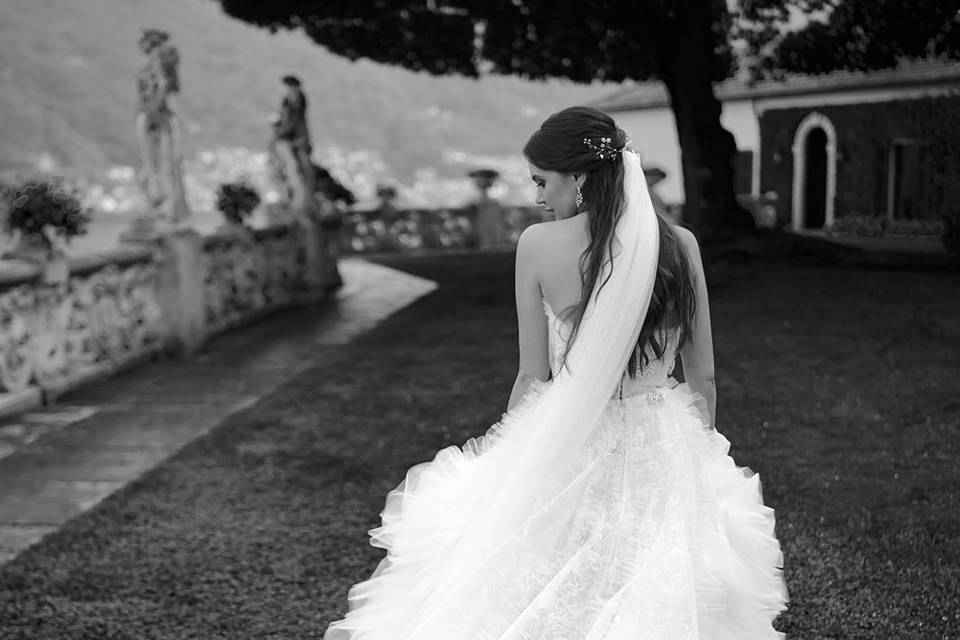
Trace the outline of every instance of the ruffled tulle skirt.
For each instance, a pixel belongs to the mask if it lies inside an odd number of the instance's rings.
[[[763,504],[759,476],[733,462],[726,437],[704,425],[701,400],[686,385],[658,386],[609,403],[599,426],[563,480],[562,491],[548,491],[519,528],[485,558],[480,568],[455,590],[443,588],[455,567],[448,562],[470,522],[485,458],[516,428],[522,428],[525,412],[536,411],[537,397],[549,383],[534,388],[521,404],[479,438],[440,451],[433,460],[410,469],[403,483],[388,495],[381,526],[371,531],[371,544],[388,552],[370,579],[350,588],[348,614],[328,627],[325,640],[510,640],[741,640],[781,638],[771,623],[787,602],[780,547],[774,533],[774,512]]]

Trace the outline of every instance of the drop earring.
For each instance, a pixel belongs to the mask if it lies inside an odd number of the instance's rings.
[[[576,187],[576,207],[578,212],[582,206],[583,202],[583,198],[580,186],[578,184]]]

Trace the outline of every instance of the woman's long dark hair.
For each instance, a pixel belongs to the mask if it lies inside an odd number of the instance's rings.
[[[579,304],[560,312],[562,316],[576,318],[567,348],[568,353],[590,297],[614,248],[616,226],[624,208],[623,182],[624,170],[621,153],[599,153],[598,148],[608,139],[607,146],[620,149],[626,144],[627,136],[609,116],[593,108],[577,106],[552,114],[530,138],[522,150],[529,162],[541,169],[563,173],[586,175],[581,191],[583,202],[580,208],[588,216],[589,245],[580,257],[582,292]],[[638,347],[631,356],[628,371],[632,377],[638,368],[647,364],[651,354],[660,359],[666,350],[666,330],[679,329],[680,346],[690,339],[695,303],[690,267],[676,231],[671,222],[658,215],[660,244],[657,274],[648,311],[638,339]],[[598,286],[601,293],[610,272]]]

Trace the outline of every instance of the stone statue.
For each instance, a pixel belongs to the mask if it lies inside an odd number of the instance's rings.
[[[146,217],[151,224],[160,221],[176,225],[182,223],[189,215],[182,177],[180,115],[179,100],[179,55],[176,48],[168,44],[169,34],[156,29],[145,29],[139,41],[140,50],[147,56],[147,61],[137,76],[138,108],[135,120],[135,126],[141,159],[140,184],[152,209]]]
[[[283,187],[280,191],[285,204],[298,215],[311,215],[316,213],[317,205],[314,196],[316,189],[316,179],[311,158],[312,148],[306,119],[307,101],[299,79],[291,74],[282,78],[286,92],[282,99],[279,113],[272,119],[272,138],[269,146],[271,161],[275,169],[275,175],[283,179]]]

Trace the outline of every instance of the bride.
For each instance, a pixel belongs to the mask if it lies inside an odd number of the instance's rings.
[[[772,509],[763,505],[759,478],[728,457],[729,443],[714,427],[716,397],[708,300],[698,245],[693,235],[658,216],[653,209],[638,155],[626,147],[627,137],[606,114],[590,108],[572,107],[549,117],[523,148],[540,204],[556,221],[528,227],[519,240],[516,262],[516,293],[519,328],[519,371],[506,414],[482,436],[440,451],[432,461],[413,467],[387,498],[380,527],[371,530],[371,544],[388,552],[370,578],[350,588],[348,614],[328,627],[325,640],[493,640],[739,640],[781,638],[771,625],[788,600]],[[670,377],[678,354],[686,383]]]

